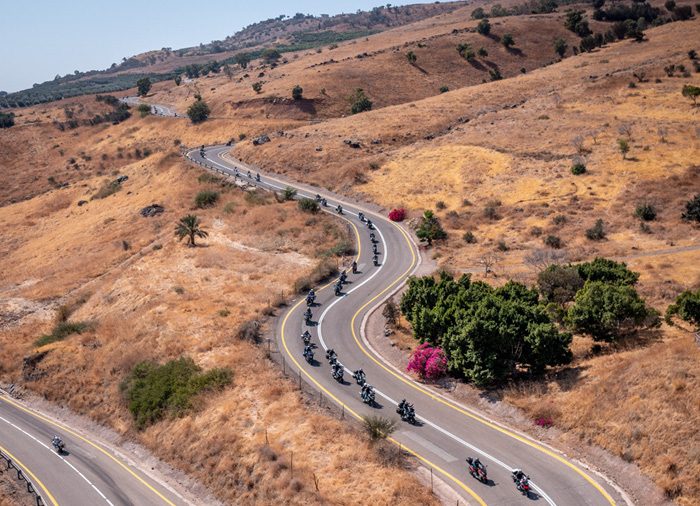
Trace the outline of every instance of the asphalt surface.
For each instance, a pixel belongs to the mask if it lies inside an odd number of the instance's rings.
[[[518,432],[488,420],[482,415],[413,380],[384,361],[371,348],[363,336],[363,325],[368,314],[403,284],[421,261],[416,245],[406,229],[369,210],[341,200],[325,191],[264,174],[256,181],[256,170],[228,157],[229,146],[206,147],[203,157],[197,148],[186,153],[194,162],[235,177],[238,182],[278,191],[290,186],[298,190],[297,197],[314,197],[318,194],[327,199],[328,207],[322,209],[347,221],[355,233],[358,246],[358,274],[348,273],[348,281],[339,297],[334,295],[333,282],[316,289],[317,303],[312,309],[312,326],[305,326],[302,315],[306,309],[305,297],[301,295],[279,319],[276,336],[287,367],[345,409],[351,416],[377,415],[398,420],[399,425],[391,440],[413,455],[459,493],[467,504],[513,505],[533,504],[566,505],[597,505],[626,504],[619,492],[597,474],[570,460],[563,454]],[[360,389],[351,376],[351,372],[361,367],[367,375],[367,382],[375,387],[377,406],[370,407],[360,400]],[[465,461],[467,456],[478,457],[487,466],[489,482],[484,484],[469,476]],[[521,468],[530,477],[535,493],[527,497],[518,492],[510,476],[513,468]],[[414,404],[419,423],[415,426],[400,421],[396,411],[397,402],[404,398]],[[333,379],[325,355],[326,348],[334,349],[346,370],[344,381],[340,383]],[[308,328],[317,347],[314,361],[309,365],[302,356],[303,344],[300,335]],[[374,224],[380,265],[374,266],[370,230],[356,216],[361,210]],[[334,209],[339,202],[345,211],[339,216]]]
[[[108,445],[87,436],[76,429],[71,429],[38,412],[29,409],[4,393],[0,393],[0,450],[12,457],[28,476],[46,504],[55,506],[92,505],[184,505],[188,503],[176,493],[151,477],[124,456],[115,454]],[[51,441],[54,434],[59,435],[65,443],[65,452],[60,455],[52,448]]]

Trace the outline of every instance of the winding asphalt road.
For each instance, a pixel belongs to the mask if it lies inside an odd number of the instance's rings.
[[[321,195],[327,199],[328,207],[324,211],[334,214],[336,205],[341,203],[345,213],[338,218],[346,221],[356,235],[359,274],[350,274],[341,296],[335,296],[332,282],[317,289],[317,306],[312,308],[312,327],[305,326],[302,315],[306,309],[305,298],[300,296],[279,319],[276,336],[288,367],[353,416],[377,415],[398,420],[396,405],[403,397],[414,404],[420,424],[413,426],[399,420],[399,428],[390,439],[439,475],[459,493],[467,503],[485,505],[548,504],[553,506],[625,504],[622,495],[603,478],[565,455],[516,431],[489,420],[483,415],[444,396],[431,388],[416,382],[383,360],[370,346],[363,334],[364,324],[369,314],[401,286],[421,262],[417,247],[406,229],[369,210],[315,188],[283,180],[279,176],[261,175],[260,181],[255,180],[256,170],[230,157],[227,146],[206,147],[203,157],[197,148],[185,155],[194,162],[236,178],[240,182],[279,192],[289,185],[297,190],[297,198]],[[378,406],[370,407],[362,402],[351,372],[359,368],[365,371],[368,382],[376,388]],[[530,476],[536,493],[527,498],[517,491],[509,474],[513,468],[521,468]],[[478,457],[488,467],[489,484],[483,484],[470,477],[465,465],[466,456]],[[324,351],[333,348],[346,369],[345,380],[340,384],[332,378]],[[369,230],[357,217],[360,210],[375,224],[380,266],[373,266]],[[315,362],[309,364],[302,357],[303,343],[299,336],[308,328],[317,347]]]
[[[128,457],[114,452],[108,445],[87,436],[76,429],[72,429],[43,414],[28,408],[0,391],[0,450],[12,458],[29,478],[46,504],[51,506],[114,505],[184,505],[189,503],[175,492],[146,473]],[[66,444],[66,453],[59,455],[52,448],[51,439],[54,434],[60,435]]]

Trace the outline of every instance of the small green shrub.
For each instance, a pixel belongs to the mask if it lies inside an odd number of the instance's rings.
[[[371,415],[363,417],[363,425],[371,441],[375,441],[381,439],[385,439],[395,431],[397,426],[396,421],[378,416]]]
[[[598,241],[602,240],[606,237],[606,233],[604,227],[604,223],[602,219],[597,219],[594,226],[586,230],[586,236],[589,240],[593,240]]]
[[[298,206],[301,211],[310,213],[315,214],[319,212],[320,208],[318,203],[313,199],[307,198],[303,198],[298,201]]]
[[[35,342],[35,346],[40,347],[54,342],[61,341],[73,334],[80,334],[90,328],[92,326],[87,322],[77,322],[59,321],[54,327],[51,333],[40,337]]]
[[[635,212],[635,216],[640,219],[644,221],[652,221],[656,219],[657,212],[654,206],[648,203],[642,203],[636,206]]]
[[[581,162],[576,162],[571,168],[571,173],[574,175],[580,175],[585,173],[587,169],[585,164]]]
[[[127,401],[137,428],[141,430],[163,418],[167,414],[174,416],[181,416],[194,408],[194,398],[199,394],[206,391],[219,390],[231,383],[232,373],[230,369],[215,369],[205,372],[190,358],[184,357],[161,365],[151,362],[141,362],[134,367],[120,386]]]
[[[195,198],[195,206],[201,209],[213,206],[215,205],[219,198],[219,193],[211,190],[205,190],[198,192]]]
[[[151,106],[147,104],[140,104],[137,108],[138,112],[139,112],[141,117],[144,117],[151,114]]]
[[[285,201],[293,200],[297,193],[297,191],[293,188],[288,186],[284,189],[283,193],[283,197]]]
[[[440,93],[444,93],[449,92],[449,87],[444,85],[440,87],[439,90]]]
[[[463,240],[468,244],[475,244],[477,241],[476,237],[474,236],[473,232],[470,231],[466,231],[463,236]]]
[[[234,202],[229,202],[224,206],[223,211],[227,214],[232,214],[235,210],[237,204]]]
[[[550,247],[555,249],[559,249],[562,247],[562,243],[561,239],[557,236],[553,235],[547,235],[543,240],[544,244]]]

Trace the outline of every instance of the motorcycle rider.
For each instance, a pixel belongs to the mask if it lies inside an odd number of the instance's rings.
[[[308,345],[311,339],[311,335],[308,330],[305,330],[303,334],[301,336],[302,339],[305,344]]]
[[[303,355],[306,360],[310,363],[313,361],[314,353],[313,354],[313,349],[311,345],[306,345],[304,348]]]
[[[336,296],[340,296],[342,292],[342,285],[339,281],[334,287],[335,294]]]
[[[376,241],[376,237],[373,231],[372,233],[371,231],[370,235],[370,239],[372,243],[375,243]]]
[[[359,370],[354,371],[352,376],[357,382],[359,384],[363,386],[366,384],[366,376],[363,370],[361,369],[357,369]]]
[[[378,248],[376,243],[373,243],[373,253],[374,255],[378,255],[379,251],[378,253]]]
[[[52,444],[58,453],[62,453],[63,450],[65,445],[61,438],[57,435],[54,435],[52,439]]]
[[[352,272],[353,274],[357,274],[357,270],[358,266],[357,261],[353,261],[352,264]]]
[[[334,364],[337,360],[337,355],[333,349],[328,349],[326,352],[326,357],[330,364]]]
[[[374,266],[378,266],[379,265],[378,260],[378,255],[376,254],[374,254],[373,258],[373,262]]]
[[[309,325],[310,322],[312,317],[312,313],[310,308],[307,308],[303,316],[306,324]]]
[[[362,222],[366,221],[365,220],[365,217],[363,213],[362,212],[358,212],[358,219]]]
[[[343,270],[339,278],[340,282],[341,283],[345,283],[345,282],[347,279],[347,274],[346,270]]]
[[[529,477],[520,469],[514,469],[512,472],[512,477],[517,489],[522,492],[529,495]]]
[[[256,177],[255,178],[257,182],[260,182],[261,180],[260,174],[258,173],[256,173]]]
[[[250,178],[252,177],[251,172],[249,169],[247,172],[247,177]]]

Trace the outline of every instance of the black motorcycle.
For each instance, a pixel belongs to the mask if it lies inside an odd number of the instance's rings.
[[[399,404],[396,411],[400,416],[402,420],[410,424],[414,425],[416,424],[415,411],[413,405],[409,403],[405,400],[402,400]]]
[[[370,385],[364,385],[361,390],[360,394],[363,402],[371,406],[375,405],[375,393],[374,388]]]
[[[344,214],[343,213],[343,209],[341,205],[338,205],[336,208],[336,212],[340,215]]]
[[[55,435],[52,439],[52,446],[53,446],[55,450],[59,455],[64,453],[65,449],[65,444],[61,438]]]
[[[336,352],[332,349],[328,349],[326,352],[326,358],[329,362],[332,365],[336,363],[337,361],[337,356]]]
[[[333,364],[332,369],[332,375],[335,380],[341,383],[343,382],[343,376],[344,372],[343,367],[340,363],[337,362]]]
[[[342,294],[342,285],[341,283],[337,283],[334,287],[335,296],[341,296]]]
[[[352,264],[352,272],[353,274],[357,274],[358,270],[358,265],[356,261],[353,261]]]
[[[358,385],[363,386],[365,385],[366,381],[366,375],[362,369],[357,369],[359,370],[354,371],[352,375],[352,376],[356,381]]]
[[[379,266],[378,255],[376,254],[374,254],[373,259],[373,265],[375,266]]]
[[[307,308],[307,309],[303,316],[304,316],[304,320],[306,325],[309,326],[311,323],[312,314],[310,309]]]
[[[374,228],[373,224],[371,220],[367,219],[367,220],[366,224],[368,229],[373,230]]]
[[[314,360],[314,355],[313,348],[316,347],[312,344],[308,345],[306,345],[303,352],[303,356],[310,365]]]
[[[305,330],[301,337],[305,345],[309,345],[309,344],[311,340],[311,335],[308,330]]]

